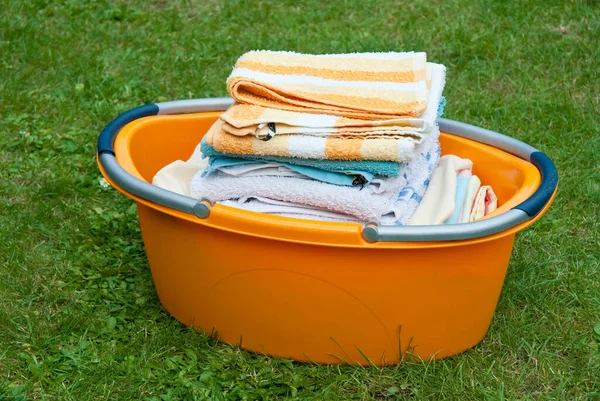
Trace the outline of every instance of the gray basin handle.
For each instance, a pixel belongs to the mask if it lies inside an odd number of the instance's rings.
[[[449,241],[465,240],[494,234],[505,230],[529,220],[531,217],[521,210],[516,209],[512,209],[507,212],[492,218],[474,222],[468,223],[445,225],[409,226],[391,226],[371,224],[367,224],[362,231],[363,237],[370,242],[400,242]]]
[[[233,99],[229,97],[225,97],[221,98],[209,98],[193,99],[179,100],[160,103],[155,103],[159,110],[157,114],[162,115],[179,114],[218,111],[224,111],[233,104]]]
[[[98,138],[98,159],[108,177],[119,186],[128,192],[151,202],[202,218],[208,217],[211,204],[207,200],[198,201],[197,199],[181,195],[150,184],[133,176],[123,169],[117,162],[114,151],[114,140],[122,128],[131,122],[143,117],[155,115],[178,114],[197,112],[225,111],[234,101],[230,98],[216,98],[212,99],[194,99],[144,105],[125,112],[118,116],[105,127]]]
[[[172,192],[150,184],[131,175],[120,166],[114,155],[108,152],[99,153],[99,160],[105,172],[112,181],[127,192],[163,206],[178,210],[202,218],[208,217],[210,210],[210,203],[185,196]]]

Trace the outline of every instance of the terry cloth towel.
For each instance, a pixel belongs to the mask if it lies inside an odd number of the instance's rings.
[[[485,186],[481,186],[477,193],[470,216],[470,221],[475,221],[487,215],[496,210],[497,206],[497,198],[491,187],[492,186],[483,185]]]
[[[409,225],[437,225],[441,224],[453,214],[455,207],[455,200],[457,176],[459,171],[472,168],[472,162],[468,159],[463,159],[453,155],[447,155],[440,158],[439,164],[433,173],[431,180],[421,202],[416,209],[408,224]]]
[[[439,128],[434,134],[419,146],[419,158],[404,167],[402,171],[402,176],[405,180],[406,184],[399,194],[391,211],[383,215],[379,222],[383,224],[394,225],[406,225],[420,201],[426,189],[433,171],[439,160],[440,154],[440,148],[438,140],[439,134]],[[253,211],[274,215],[315,220],[353,222],[360,221],[354,217],[317,208],[287,202],[283,202],[264,198],[241,198],[243,199],[221,202],[227,205]]]
[[[467,187],[467,191],[465,197],[461,214],[460,223],[466,223],[470,221],[470,214],[473,207],[474,201],[478,191],[481,185],[481,181],[476,175],[472,175],[469,179]]]
[[[177,160],[159,170],[153,178],[152,184],[167,190],[186,196],[190,196],[190,184],[194,176],[200,171],[207,167],[209,159],[202,157],[201,147],[199,144],[195,149],[192,155],[187,161]]]
[[[269,108],[315,114],[330,113],[343,117],[376,120],[407,116],[416,117],[423,115],[427,106],[426,65],[426,52],[417,52],[359,53],[314,55],[280,51],[252,51],[240,56],[227,80],[227,91],[237,102],[258,105]]]
[[[218,119],[211,127],[206,135],[206,143],[220,152],[237,155],[273,156],[312,159],[339,160],[373,160],[401,162],[410,160],[414,154],[415,145],[416,141],[412,138],[402,137],[395,137],[387,138],[383,137],[369,138],[321,137],[306,135],[276,135],[267,141],[263,141],[253,136],[238,136],[229,134],[223,130],[224,120]]]
[[[388,161],[378,161],[362,160],[358,161],[336,160],[302,159],[298,158],[271,156],[235,155],[216,151],[213,147],[207,144],[204,137],[200,145],[202,153],[205,157],[220,156],[226,156],[249,160],[259,160],[263,161],[307,166],[329,171],[345,173],[351,171],[364,171],[375,175],[379,175],[389,177],[398,177],[402,163]]]
[[[377,177],[362,188],[338,186],[312,180],[300,179],[293,177],[228,177],[218,171],[205,177],[200,173],[195,176],[191,184],[191,195],[197,198],[204,197],[214,202],[219,202],[242,198],[259,198],[283,201],[326,210],[339,214],[348,215],[359,221],[380,221],[386,224],[406,224],[427,186],[426,182],[438,161],[439,155],[438,128],[435,133],[426,139],[419,147],[418,158],[403,166],[400,175],[395,178],[387,178]],[[414,199],[409,203],[398,195],[402,189],[416,187]]]
[[[332,184],[349,186],[356,185],[363,185],[373,180],[374,175],[368,172],[358,171],[349,171],[344,173],[328,171],[311,167],[271,162],[259,161],[255,161],[226,157],[216,157],[214,156],[209,159],[209,167],[202,172],[203,176],[211,173],[215,171],[219,171],[226,174],[239,177],[246,176],[283,176],[303,178],[309,178]]]
[[[379,179],[385,182],[386,191],[382,191],[377,178],[363,188],[335,185],[308,179],[302,179],[294,177],[257,176],[247,177],[233,177],[217,172],[204,177],[200,174],[196,174],[191,183],[191,195],[198,199],[205,198],[214,203],[227,200],[251,197],[259,197],[284,201],[326,209],[334,212],[352,215],[361,220],[372,221],[378,220],[380,216],[388,211],[395,196],[404,182],[401,177]]]
[[[468,185],[469,180],[472,175],[471,170],[464,170],[459,173],[457,177],[456,185],[455,201],[454,210],[452,214],[443,224],[456,224],[460,223],[460,219],[467,191]]]
[[[242,198],[235,200],[229,200],[217,202],[223,205],[266,214],[315,220],[337,221],[358,222],[359,220],[351,216],[339,213],[332,212],[323,208],[319,208],[298,204],[291,202],[284,202],[266,198],[257,197],[255,198]]]
[[[265,137],[268,131],[275,130],[270,134],[285,135],[293,134],[332,137],[370,138],[385,137],[408,137],[420,142],[425,134],[429,132],[434,124],[438,113],[438,107],[442,102],[442,94],[445,83],[445,67],[439,64],[427,63],[426,71],[427,95],[427,107],[422,115],[415,117],[400,117],[392,119],[376,120],[368,120],[343,117],[329,113],[315,114],[277,109],[251,104],[235,103],[219,117],[226,123],[222,127],[223,131],[236,136],[252,136]]]
[[[434,170],[438,164],[441,151],[439,141],[439,128],[436,127],[434,133],[418,146],[418,157],[413,161],[405,165],[401,173],[406,178],[407,184],[399,193],[395,203],[391,214],[382,216],[381,224],[406,225],[420,203],[427,189]]]

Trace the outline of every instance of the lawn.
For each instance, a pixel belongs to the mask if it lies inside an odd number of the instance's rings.
[[[491,1],[433,0],[428,2],[358,1],[323,2],[315,0],[298,5],[295,1],[148,1],[6,0],[0,13],[0,381],[0,400],[268,400],[276,399],[453,400],[600,400],[600,337],[593,330],[600,317],[600,217],[600,4],[596,1]],[[94,144],[101,129],[120,112],[145,103],[196,97],[226,96],[225,81],[235,60],[245,51],[258,48],[316,53],[421,50],[448,68],[445,116],[512,135],[546,152],[557,165],[560,177],[558,197],[546,217],[518,235],[505,283],[491,328],[479,346],[447,360],[405,363],[385,368],[308,365],[254,354],[221,344],[178,323],[163,310],[154,291],[133,203],[112,189],[100,186]]]

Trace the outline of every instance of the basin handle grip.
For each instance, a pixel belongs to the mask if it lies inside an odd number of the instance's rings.
[[[127,192],[149,201],[202,218],[209,217],[211,203],[206,200],[199,200],[172,192],[150,184],[133,176],[121,167],[116,159],[114,148],[114,142],[118,134],[124,126],[140,118],[158,115],[179,114],[197,112],[224,111],[233,103],[232,98],[212,98],[210,99],[193,99],[143,105],[127,111],[119,115],[104,128],[98,138],[97,149],[98,160],[110,180]]]

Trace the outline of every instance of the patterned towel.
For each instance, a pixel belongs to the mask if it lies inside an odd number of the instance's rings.
[[[276,134],[296,134],[320,136],[336,136],[357,138],[382,136],[386,137],[395,136],[403,136],[412,137],[420,141],[425,133],[429,132],[435,123],[438,107],[441,102],[443,88],[445,84],[445,67],[439,64],[427,63],[426,68],[426,79],[428,92],[427,107],[424,113],[418,117],[404,116],[396,118],[379,120],[369,120],[343,117],[332,114],[315,114],[271,108],[253,104],[235,103],[219,117],[224,121],[223,130],[230,134],[239,136],[252,135],[265,136],[273,126]]]
[[[439,141],[439,129],[437,129],[434,134],[419,145],[419,155],[415,160],[408,164],[403,168],[401,173],[407,178],[407,184],[399,193],[397,198],[391,215],[382,216],[381,224],[406,225],[420,203],[427,189],[434,170],[438,164],[441,152]]]
[[[312,114],[329,113],[345,117],[372,120],[378,120],[402,117],[418,117],[424,113],[427,107],[426,54],[422,52],[357,53],[343,54],[313,55],[279,51],[251,51],[240,57],[227,81],[228,92],[239,103],[253,104],[265,107]]]

